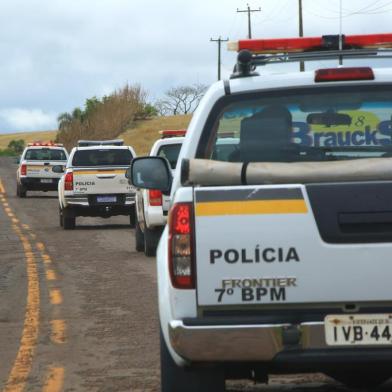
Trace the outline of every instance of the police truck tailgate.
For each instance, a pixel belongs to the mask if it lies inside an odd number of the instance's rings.
[[[52,171],[52,167],[59,164],[59,162],[45,161],[40,162],[34,161],[27,161],[26,164],[26,173],[27,177],[38,178],[58,178],[62,175],[60,174],[55,173]]]
[[[265,185],[260,186],[212,187],[196,188],[194,192],[195,210],[195,232],[197,296],[199,306],[249,305],[262,304],[306,303],[377,301],[390,301],[390,276],[384,272],[390,270],[392,244],[388,242],[380,243],[353,243],[335,244],[327,243],[321,238],[306,191],[306,187],[301,185]]]
[[[94,168],[87,168],[83,169],[73,169],[74,187],[74,194],[81,195],[88,195],[95,194],[99,195],[118,194],[122,194],[129,193],[132,188],[125,177],[126,168],[102,168],[98,169]],[[102,199],[102,202],[116,202],[116,200]]]

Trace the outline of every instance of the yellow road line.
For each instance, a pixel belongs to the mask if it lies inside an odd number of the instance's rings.
[[[49,291],[50,301],[52,305],[58,305],[62,304],[63,300],[61,292],[59,289],[52,289]]]
[[[49,370],[47,378],[42,390],[44,392],[59,392],[62,390],[64,381],[64,377],[65,371],[63,367],[51,367]]]
[[[38,338],[39,327],[40,297],[39,292],[40,292],[37,268],[31,245],[26,237],[19,232],[18,234],[21,240],[26,256],[28,283],[28,290],[24,324],[19,349],[14,363],[5,386],[2,392],[21,392],[24,390],[27,378],[31,370],[34,353]]]
[[[55,271],[54,271],[50,269],[49,269],[47,270],[46,271],[46,276],[47,280],[51,281],[56,280],[57,280],[57,277]]]
[[[1,180],[0,178],[0,193],[3,194],[5,193],[5,189]]]
[[[44,253],[40,256],[42,257],[44,263],[46,264],[50,264],[52,261],[49,255],[48,255]]]
[[[66,341],[66,325],[64,320],[52,320],[51,322],[50,320],[51,328],[51,341],[56,344],[64,344]]]
[[[45,247],[43,243],[42,242],[38,242],[37,241],[36,246],[39,251],[44,251]]]
[[[204,202],[196,204],[196,216],[210,216],[233,215],[247,215],[270,214],[282,214],[303,213],[307,213],[307,207],[304,200],[258,200],[254,201],[253,201],[227,202],[229,201],[217,202]]]

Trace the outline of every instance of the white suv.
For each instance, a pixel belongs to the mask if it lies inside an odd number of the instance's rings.
[[[168,211],[170,204],[170,194],[164,194],[159,190],[149,189],[139,189],[136,193],[136,220],[135,235],[136,251],[143,251],[148,256],[154,256],[159,239],[166,224]],[[184,135],[185,131],[179,130],[177,131],[161,131],[162,139],[156,141],[153,146],[149,155],[163,157],[167,159],[173,173],[176,167],[177,161],[184,138],[177,135]]]
[[[50,142],[46,143],[36,142],[34,143],[29,143],[22,153],[16,175],[17,187],[16,193],[18,197],[23,198],[27,196],[27,191],[31,190],[36,191],[56,191],[61,174],[53,172],[53,167],[60,165],[65,166],[69,155],[63,145]]]
[[[176,170],[173,180],[167,161],[159,157],[137,158],[128,173],[136,187],[171,191],[171,206],[166,227],[157,248],[157,273],[159,312],[161,332],[161,383],[163,392],[225,391],[225,379],[247,378],[266,383],[269,373],[324,372],[350,385],[365,387],[382,383],[392,375],[392,293],[390,284],[392,243],[392,68],[377,68],[360,66],[323,68],[315,71],[282,73],[259,77],[254,67],[282,61],[294,61],[358,59],[372,65],[376,57],[391,59],[392,34],[369,36],[333,36],[278,40],[247,40],[236,43],[238,49],[253,49],[239,52],[236,71],[231,80],[217,82],[207,91],[190,123],[180,155],[181,169]],[[217,146],[228,131],[238,138],[238,147],[221,160],[212,159]]]
[[[84,216],[101,217],[105,218],[118,215],[126,215],[130,217],[130,224],[134,228],[135,220],[135,189],[130,185],[125,177],[125,172],[136,155],[132,147],[122,145],[122,141],[83,141],[79,143],[83,147],[75,147],[71,152],[64,172],[60,166],[53,169],[64,173],[58,185],[60,225],[65,229],[75,229],[76,216]]]

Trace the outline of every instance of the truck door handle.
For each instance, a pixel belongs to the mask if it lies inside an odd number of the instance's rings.
[[[100,175],[95,175],[98,177],[96,178],[103,179],[111,179],[116,177],[116,174],[112,175],[114,174],[104,174]]]

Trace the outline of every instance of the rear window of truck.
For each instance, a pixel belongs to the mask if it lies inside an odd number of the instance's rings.
[[[361,85],[363,86],[317,87],[231,95],[223,98],[217,103],[210,115],[202,135],[197,154],[198,158],[237,162],[278,162],[323,161],[392,156],[392,90],[390,85]],[[228,153],[218,153],[224,150]]]
[[[26,151],[24,159],[32,161],[62,161],[67,160],[66,154],[65,154],[64,150],[60,149],[53,149],[45,148],[39,149],[35,148],[33,149],[29,149]]]
[[[74,155],[72,161],[72,166],[76,167],[80,167],[103,166],[129,166],[133,158],[131,152],[127,149],[99,149],[95,150],[77,150]]]
[[[181,148],[182,144],[171,144],[167,145],[164,145],[159,148],[157,155],[158,156],[166,158],[169,162],[172,169],[174,170],[176,167],[177,162],[178,158]]]

